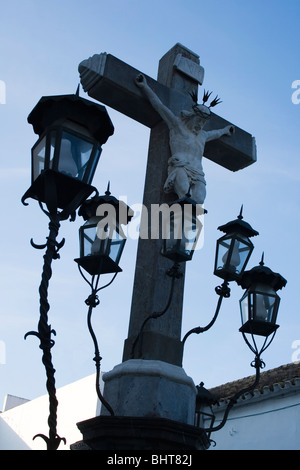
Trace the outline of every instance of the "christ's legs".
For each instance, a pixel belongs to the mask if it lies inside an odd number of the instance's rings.
[[[191,195],[192,199],[194,199],[197,204],[203,204],[206,196],[206,186],[204,182],[198,181],[194,186],[193,184],[191,191]]]
[[[182,168],[177,168],[176,171],[176,177],[174,181],[174,190],[178,197],[182,198],[186,197],[189,192],[190,186],[189,178],[188,177],[186,171]]]
[[[206,185],[204,181],[198,181],[195,183],[191,183],[187,173],[184,168],[178,167],[180,168],[176,168],[176,175],[173,181],[172,187],[171,187],[173,191],[177,194],[178,198],[185,198],[189,194],[192,199],[198,204],[203,204],[206,196]]]

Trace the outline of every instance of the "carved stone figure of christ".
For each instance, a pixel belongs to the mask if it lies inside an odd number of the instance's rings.
[[[149,86],[144,75],[140,74],[135,79],[136,85],[143,90],[145,95],[153,107],[159,114],[169,129],[169,142],[171,153],[168,163],[168,176],[164,186],[165,192],[175,192],[179,198],[183,198],[189,193],[192,199],[198,204],[203,204],[206,196],[206,186],[205,175],[203,170],[202,161],[206,142],[218,139],[223,136],[228,136],[232,135],[234,131],[234,127],[230,125],[222,129],[206,131],[202,128],[210,117],[210,108],[219,103],[217,96],[211,103],[209,107],[204,104],[208,99],[210,94],[204,92],[203,104],[197,104],[194,96],[195,105],[192,107],[192,111],[182,110],[179,117],[175,115],[170,109],[163,104],[155,93]]]

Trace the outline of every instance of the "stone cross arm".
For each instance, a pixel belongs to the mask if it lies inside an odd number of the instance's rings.
[[[141,72],[113,56],[102,52],[93,56],[79,64],[79,70],[82,86],[89,96],[137,121],[150,128],[155,127],[162,119],[145,97],[142,92],[135,84],[135,79]],[[235,134],[229,138],[224,136],[215,141],[208,142],[205,147],[204,156],[218,164],[232,171],[243,169],[256,161],[256,148],[254,139],[249,133],[235,126]],[[157,95],[164,105],[168,106],[177,116],[183,110],[190,110],[193,103],[190,95],[164,85],[144,74],[149,85]],[[232,124],[213,113],[205,128],[206,130],[222,128]]]

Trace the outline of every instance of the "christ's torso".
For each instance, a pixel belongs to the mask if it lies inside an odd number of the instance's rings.
[[[191,131],[187,129],[182,126],[179,128],[170,129],[169,141],[172,157],[176,157],[176,159],[188,164],[192,168],[199,171],[203,171],[202,163],[202,159],[204,151],[205,143],[205,132],[201,131],[197,134],[195,134]]]

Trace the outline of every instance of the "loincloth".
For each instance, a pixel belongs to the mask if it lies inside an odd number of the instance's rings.
[[[198,170],[194,168],[187,162],[180,160],[176,157],[171,157],[168,161],[169,166],[168,169],[168,176],[164,186],[164,192],[170,192],[174,191],[174,185],[177,174],[177,169],[180,168],[184,170],[188,178],[189,182],[191,186],[199,182],[206,185],[205,176],[204,172]]]

